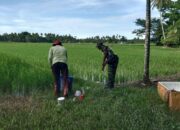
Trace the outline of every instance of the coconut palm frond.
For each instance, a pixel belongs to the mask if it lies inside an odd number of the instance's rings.
[[[159,9],[161,9],[163,6],[172,2],[171,0],[151,0],[151,2],[152,8],[157,7]]]

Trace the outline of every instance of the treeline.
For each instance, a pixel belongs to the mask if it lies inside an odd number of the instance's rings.
[[[160,15],[159,18],[152,18],[151,23],[151,40],[155,42],[157,45],[176,46],[180,46],[180,0],[173,1],[169,0],[164,0],[166,1],[161,0],[159,3],[157,0],[154,0],[155,2],[151,4],[158,9]],[[140,28],[133,31],[133,33],[137,35],[139,37],[143,36],[145,33],[145,24],[146,20],[144,19],[140,19],[140,18],[135,21],[135,23],[136,25],[140,27]]]
[[[70,35],[59,35],[51,33],[35,33],[31,33],[24,31],[26,32],[17,33],[13,33],[7,34],[9,33],[5,33],[1,35],[0,36],[0,41],[13,42],[32,42],[36,43],[45,42],[52,42],[56,39],[60,39],[63,43],[96,43],[100,41],[110,43],[127,43],[128,41],[126,37],[124,36],[117,35],[107,36],[101,36],[103,37],[98,36],[92,37],[81,39],[78,38]]]

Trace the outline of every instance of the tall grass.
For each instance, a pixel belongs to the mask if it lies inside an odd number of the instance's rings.
[[[43,89],[44,91],[48,86],[49,88],[51,81],[52,83],[52,78],[49,74],[49,72],[39,67],[37,67],[27,63],[22,59],[12,56],[12,55],[10,56],[6,54],[1,53],[0,58],[0,75],[1,73],[0,80],[0,88],[2,91],[3,92],[11,92],[15,94],[24,94],[30,91]]]
[[[47,59],[48,51],[51,45],[52,44],[42,44],[20,43],[0,43],[0,53],[4,53],[0,56],[1,60],[0,62],[1,74],[0,78],[1,78],[0,86],[4,89],[8,87],[13,88],[31,88],[42,88],[49,87],[49,85],[52,85],[52,76],[50,68],[48,64]],[[76,78],[80,78],[85,80],[98,81],[102,82],[102,74],[101,70],[102,58],[103,56],[101,52],[96,49],[94,44],[64,44],[68,51],[68,62],[70,71],[70,75],[72,75]],[[139,45],[110,45],[111,48],[113,48],[114,52],[117,53],[120,59],[117,71],[116,79],[116,83],[120,84],[125,82],[137,80],[141,80],[143,73],[143,66],[144,50],[143,46]],[[169,75],[176,74],[180,72],[180,48],[174,49],[165,48],[153,46],[151,48],[150,75],[152,77],[166,76]]]

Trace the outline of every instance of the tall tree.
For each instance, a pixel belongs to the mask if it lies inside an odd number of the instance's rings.
[[[166,39],[164,28],[163,24],[163,20],[162,16],[163,14],[162,13],[163,11],[162,10],[164,5],[166,5],[172,1],[170,0],[152,0],[152,7],[157,7],[158,10],[160,14],[160,18],[161,26],[164,40],[165,39]]]
[[[150,38],[151,36],[151,42],[152,40],[155,44],[156,42],[156,45],[161,45],[162,30],[161,29],[160,19],[155,18],[151,18],[151,33]],[[137,20],[136,18],[135,24],[140,27],[139,29],[135,29],[132,33],[136,34],[139,38],[140,37],[145,36],[145,30],[146,26],[145,28],[146,24],[145,25],[146,21],[147,20],[138,18]]]
[[[145,47],[144,62],[144,70],[143,81],[145,85],[146,83],[146,85],[150,83],[149,74],[149,70],[150,54],[150,33],[151,17],[151,0],[146,0],[146,25],[145,34],[146,32],[145,37]]]
[[[166,23],[167,28],[166,31],[166,39],[162,40],[163,44],[170,47],[171,46],[175,46],[180,45],[180,32],[179,34],[180,30],[180,0],[171,0],[171,4],[170,2],[167,6],[166,4],[166,8],[164,12],[163,17]]]

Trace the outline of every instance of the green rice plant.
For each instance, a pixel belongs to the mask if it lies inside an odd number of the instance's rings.
[[[47,59],[48,51],[52,44],[43,44],[21,43],[0,43],[0,53],[4,53],[0,57],[3,58],[0,63],[0,68],[2,73],[1,78],[1,88],[7,88],[4,86],[12,86],[12,85],[8,85],[13,81],[13,87],[14,89],[17,86],[26,86],[25,89],[32,88],[45,88],[53,85],[52,77],[52,73],[49,65]],[[67,49],[68,53],[68,64],[70,72],[69,74],[75,78],[79,78],[95,82],[103,82],[102,75],[101,67],[103,55],[100,51],[96,49],[95,44],[64,44]],[[109,45],[119,57],[119,62],[116,75],[116,83],[120,84],[133,81],[141,80],[143,76],[144,53],[144,49],[143,45],[126,45],[112,44],[114,45]],[[180,48],[174,48],[172,49],[168,48],[158,47],[151,45],[150,68],[150,77],[154,78],[176,74],[180,72]],[[11,67],[6,67],[6,64],[11,64]],[[7,54],[8,59],[4,58]],[[106,74],[106,80],[107,78],[107,72]]]
[[[23,60],[16,57],[7,55],[2,53],[0,56],[0,75],[1,73],[0,80],[0,87],[3,92],[7,92],[7,91],[16,93],[16,94],[20,93],[29,92],[29,90],[38,89],[43,89],[47,88],[52,80],[52,79],[48,73],[42,69],[40,69],[35,66],[35,67],[27,63]]]

